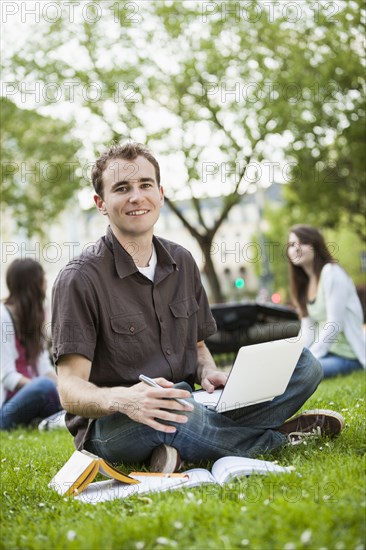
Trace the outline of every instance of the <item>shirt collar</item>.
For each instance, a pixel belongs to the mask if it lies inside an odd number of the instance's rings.
[[[120,278],[124,278],[133,274],[139,272],[132,257],[123,247],[118,240],[109,226],[108,226],[105,239],[106,239],[106,244],[111,251],[113,255],[117,273]],[[153,242],[156,249],[158,260],[154,282],[156,283],[165,278],[170,273],[178,269],[176,262],[162,242],[158,237],[153,236]]]
[[[171,273],[178,270],[178,268],[175,260],[166,247],[160,238],[153,236],[153,242],[156,249],[158,262],[156,268],[154,280],[154,284],[157,284],[164,279]]]

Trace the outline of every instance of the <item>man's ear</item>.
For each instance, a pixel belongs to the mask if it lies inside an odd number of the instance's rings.
[[[163,206],[164,202],[164,190],[162,186],[160,185],[159,189],[160,191],[160,196],[161,206]]]
[[[97,208],[103,215],[107,215],[107,212],[105,204],[103,200],[99,195],[95,194],[93,197],[95,203]]]

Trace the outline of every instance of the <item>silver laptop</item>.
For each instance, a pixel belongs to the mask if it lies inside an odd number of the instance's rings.
[[[285,392],[293,372],[303,349],[300,336],[295,338],[286,339],[246,346],[240,348],[228,377],[227,383],[223,389],[217,389],[211,394],[202,389],[192,393],[195,400],[209,408],[221,413],[250,405],[272,400]]]

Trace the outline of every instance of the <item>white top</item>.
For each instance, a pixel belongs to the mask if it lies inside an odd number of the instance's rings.
[[[152,247],[152,253],[148,266],[144,267],[141,267],[137,266],[139,271],[153,282],[154,281],[154,277],[157,264],[157,255],[156,250],[154,244]]]
[[[353,352],[362,365],[366,369],[365,346],[365,336],[363,330],[363,314],[362,307],[353,282],[344,270],[337,264],[328,263],[323,267],[319,283],[318,293],[322,293],[322,299],[325,305],[326,315],[325,322],[317,324],[317,319],[311,318],[311,305],[308,309],[309,316],[302,319],[301,328],[302,339],[304,346],[308,347],[315,357],[320,358],[326,355],[337,340],[337,335],[343,333]]]
[[[1,302],[0,307],[1,333],[0,358],[0,406],[2,406],[6,397],[7,391],[14,391],[22,376],[16,369],[16,361],[18,357],[18,353],[16,348],[15,333],[12,319],[6,307]],[[44,376],[49,372],[54,370],[47,350],[44,350],[40,355],[36,364],[37,372],[39,376]]]

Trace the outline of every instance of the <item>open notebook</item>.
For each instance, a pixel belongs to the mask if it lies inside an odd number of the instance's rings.
[[[216,390],[211,394],[203,390],[194,391],[192,395],[196,401],[220,413],[250,405],[272,400],[277,396],[284,393],[303,349],[303,345],[300,338],[285,339],[247,346],[240,348],[230,372],[225,388]]]
[[[85,490],[75,497],[79,501],[90,504],[95,504],[105,501],[143,495],[149,493],[170,491],[182,488],[190,488],[205,484],[212,488],[218,485],[215,492],[207,489],[206,495],[218,498],[218,488],[226,483],[232,482],[235,478],[253,475],[263,475],[291,473],[295,469],[291,466],[281,466],[272,462],[236,456],[219,458],[212,466],[211,471],[203,468],[195,468],[183,472],[180,477],[172,477],[168,474],[164,474],[131,472],[129,476],[140,482],[134,485],[121,482],[115,479],[96,482],[89,485]]]

